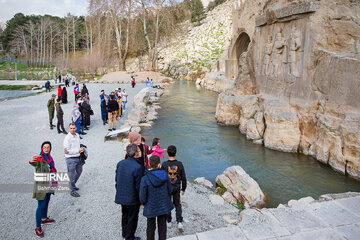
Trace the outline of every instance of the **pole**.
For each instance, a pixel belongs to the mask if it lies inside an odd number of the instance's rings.
[[[17,80],[17,63],[15,61],[15,80]]]

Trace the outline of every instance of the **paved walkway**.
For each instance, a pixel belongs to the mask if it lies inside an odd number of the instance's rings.
[[[172,238],[169,240],[235,240],[246,239],[250,240],[271,239],[287,240],[310,239],[360,239],[360,193],[351,193],[347,194],[335,194],[324,195],[320,197],[320,201],[315,201],[310,197],[301,199],[297,201],[290,201],[288,207],[282,206],[277,208],[260,210],[254,209],[245,210],[240,214],[241,220],[238,225],[190,235]]]

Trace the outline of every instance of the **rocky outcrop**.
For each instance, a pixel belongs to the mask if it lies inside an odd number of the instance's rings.
[[[261,207],[264,203],[264,194],[260,188],[257,182],[252,178],[239,166],[233,166],[228,168],[220,175],[216,179],[216,183],[221,186],[226,188],[228,193],[225,196],[228,201],[233,201],[229,195],[229,193],[236,199],[242,203],[246,208],[253,207]]]
[[[291,1],[274,0],[266,1],[241,1],[236,4],[233,16],[233,35],[225,64],[225,78],[235,77],[235,89],[226,90],[219,95],[216,111],[216,119],[221,124],[238,126],[241,133],[246,134],[247,139],[275,150],[303,153],[314,157],[321,162],[329,165],[338,172],[360,179],[360,99],[358,95],[360,88],[358,81],[360,73],[360,2],[340,0],[317,1],[313,0]],[[204,83],[203,86],[215,86]]]
[[[135,95],[132,103],[133,107],[129,113],[128,118],[120,128],[132,127],[131,130],[132,131],[140,132],[143,128],[151,128],[151,123],[158,118],[157,110],[161,108],[156,102],[158,101],[160,97],[165,92],[161,89],[154,90],[149,88],[143,88],[139,93]],[[166,83],[160,85],[163,87],[169,85]]]
[[[197,177],[194,181],[194,182],[204,186],[210,189],[214,188],[213,187],[213,184],[208,180],[204,178],[206,177],[199,177],[198,179]]]

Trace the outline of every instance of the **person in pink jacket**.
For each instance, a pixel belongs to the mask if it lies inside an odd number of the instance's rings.
[[[163,152],[167,150],[165,149],[161,149],[160,144],[160,139],[158,138],[154,138],[153,140],[152,147],[153,145],[152,151],[153,151],[151,155],[152,156],[156,155],[157,156],[161,158],[165,157],[163,156]]]

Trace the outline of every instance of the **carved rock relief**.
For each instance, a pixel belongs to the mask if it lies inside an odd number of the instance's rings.
[[[266,43],[261,51],[260,56],[262,57],[262,61],[258,61],[262,63],[261,68],[257,68],[260,70],[260,75],[266,76],[277,77],[287,74],[296,77],[301,77],[303,69],[303,39],[303,35],[302,33],[295,24],[292,26],[290,31],[284,31],[284,29],[289,27],[290,24],[285,25],[281,24],[285,26],[275,26],[272,31],[269,26],[267,31],[263,31],[267,33],[260,34],[260,43],[265,41],[262,39],[267,39]],[[274,25],[280,25],[279,23]]]

